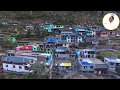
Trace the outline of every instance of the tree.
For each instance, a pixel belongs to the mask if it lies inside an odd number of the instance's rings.
[[[49,77],[49,70],[47,66],[43,64],[40,64],[40,62],[37,62],[30,68],[34,70],[34,72],[27,75],[25,75],[24,74],[23,79],[48,79]]]
[[[96,54],[96,58],[100,59],[104,59],[104,56],[100,54]]]
[[[116,66],[115,70],[118,74],[119,76],[120,74],[120,66]]]

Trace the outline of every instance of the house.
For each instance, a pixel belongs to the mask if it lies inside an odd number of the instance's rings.
[[[79,57],[86,58],[95,58],[96,57],[95,50],[93,49],[78,49],[80,50],[76,50],[76,54],[77,58],[81,58]]]
[[[88,28],[87,30],[86,28],[86,36],[89,37],[94,37],[95,32],[92,30]]]
[[[7,50],[6,52],[6,56],[15,56],[15,50]]]
[[[45,45],[42,43],[41,42],[39,46],[40,48],[40,52],[44,52],[45,48]]]
[[[61,47],[59,46],[64,47],[69,47],[69,44],[64,40],[60,40],[56,43],[56,47]]]
[[[75,31],[81,35],[86,35],[86,29],[84,28],[74,28]]]
[[[96,58],[81,58],[76,60],[78,60],[79,68],[79,70],[83,72],[81,73],[91,73],[99,75],[107,75],[108,73],[108,65],[103,62],[100,60]]]
[[[34,26],[30,25],[27,25],[26,28],[27,31],[31,30],[30,31],[34,30]]]
[[[62,31],[61,34],[61,39],[59,40],[64,40],[68,43],[78,43],[83,42],[83,40],[82,36],[77,33],[76,33],[72,31]]]
[[[14,56],[6,56],[8,57],[4,57],[2,60],[3,70],[5,71],[9,71],[21,73],[30,73],[34,71],[29,68],[36,62],[34,60],[28,57]]]
[[[59,71],[64,71],[62,70],[68,71],[72,69],[72,62],[71,61],[73,60],[69,59],[64,59],[66,60],[62,59],[55,59],[54,64],[55,69],[57,69]]]
[[[40,48],[39,44],[37,44],[33,46],[32,49],[33,52],[40,52]]]
[[[62,30],[63,32],[64,26],[65,25],[53,25],[53,29],[57,34],[61,33]]]
[[[80,58],[82,59],[78,59],[77,63],[79,67],[79,70],[83,73],[94,73],[94,70],[95,66],[93,62],[88,59],[90,58]]]
[[[55,26],[51,23],[46,23],[41,26],[43,29],[48,31],[49,32],[53,32],[53,27]]]
[[[64,25],[55,25],[54,24],[53,29],[63,29],[64,27]]]
[[[65,58],[69,59],[70,57],[70,49],[66,47],[57,47],[55,50],[55,58],[58,58],[67,59]]]
[[[17,54],[17,56],[27,56],[27,57],[34,57],[34,58],[37,58],[37,61],[40,61],[41,63],[43,63],[43,60],[45,64],[48,64],[49,65],[53,61],[53,55],[52,54],[46,54],[46,53],[37,53],[37,52],[31,52],[31,53],[30,52],[29,53],[22,53],[22,52],[18,54]],[[44,59],[42,59],[43,57]],[[42,62],[41,61],[42,61]]]
[[[108,58],[104,58],[104,62],[108,65],[110,70],[114,72],[117,65],[118,67],[120,64],[120,59],[115,57],[110,57]]]
[[[107,75],[108,73],[108,67],[109,69],[108,65],[101,60],[96,58],[89,58],[95,65],[95,69],[94,67],[95,71],[94,73],[98,75]]]
[[[100,37],[108,37],[108,32],[104,31],[103,30],[100,34]]]
[[[44,46],[45,50],[44,48],[45,52],[46,53],[52,53],[52,55],[55,48],[57,42],[57,38],[53,37],[49,37],[45,39],[47,40],[44,42]]]
[[[97,38],[95,37],[86,37],[85,40],[86,43],[90,44],[94,44],[98,43]]]

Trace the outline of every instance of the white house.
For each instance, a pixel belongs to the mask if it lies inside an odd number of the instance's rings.
[[[5,71],[9,71],[21,73],[29,73],[34,71],[29,68],[35,63],[35,60],[33,58],[21,56],[6,56],[8,57],[4,57],[2,60],[3,70]]]
[[[120,59],[119,58],[115,58],[111,57],[109,58],[104,58],[104,62],[108,65],[110,70],[114,71],[117,65],[118,67],[120,64]]]

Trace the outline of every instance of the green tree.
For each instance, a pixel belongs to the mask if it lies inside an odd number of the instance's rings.
[[[47,66],[43,64],[40,64],[40,62],[36,62],[31,68],[33,71],[34,69],[34,72],[27,75],[25,75],[24,74],[23,79],[48,79],[49,77],[49,70]]]
[[[96,58],[100,59],[104,59],[104,55],[98,54],[96,54]]]

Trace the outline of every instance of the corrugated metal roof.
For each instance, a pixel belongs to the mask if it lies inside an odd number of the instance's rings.
[[[58,52],[70,51],[70,49],[66,47],[57,47],[55,51]]]
[[[60,40],[59,42],[58,40],[58,44],[66,44],[68,43],[64,40]]]
[[[80,63],[83,65],[89,65],[89,63],[84,61]]]
[[[29,61],[32,60],[26,57],[24,57],[20,56],[22,57],[18,56],[12,56],[8,57],[4,57],[2,61],[10,62],[17,63],[29,63]]]
[[[47,38],[47,41],[45,42],[56,42],[57,40],[58,39],[54,37],[50,38],[51,37]]]

